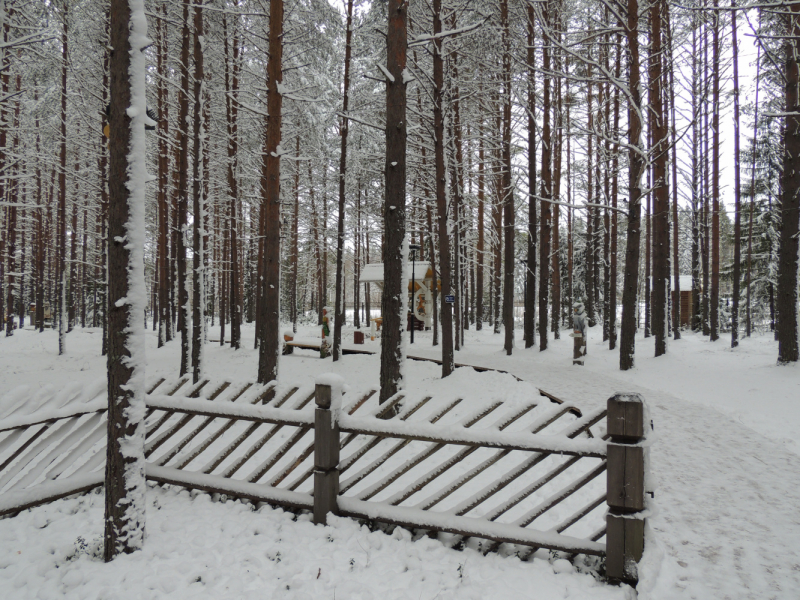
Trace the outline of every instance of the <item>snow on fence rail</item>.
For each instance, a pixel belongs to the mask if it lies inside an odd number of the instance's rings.
[[[607,407],[576,416],[574,405],[545,402],[464,402],[464,398],[435,398],[402,392],[380,406],[374,389],[350,390],[341,409],[329,385],[288,386],[199,382],[191,386],[183,379],[167,382],[162,379],[152,385],[147,397],[146,474],[150,480],[312,511],[316,523],[325,523],[329,513],[450,534],[446,541],[489,551],[511,543],[522,556],[541,548],[604,556],[609,579],[636,581],[636,564],[643,550],[645,412],[640,396],[619,394],[609,399]],[[0,418],[0,516],[103,485],[106,419],[103,385],[81,390],[73,387],[33,399],[22,394]]]

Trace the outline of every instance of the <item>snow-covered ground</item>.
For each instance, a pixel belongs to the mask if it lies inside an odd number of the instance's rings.
[[[546,352],[518,347],[510,358],[502,350],[502,336],[471,330],[456,361],[505,370],[586,409],[602,404],[613,391],[639,391],[650,405],[657,435],[650,462],[657,482],[656,505],[639,598],[798,598],[800,591],[800,455],[800,366],[775,367],[776,345],[769,337],[748,338],[733,352],[725,339],[713,344],[691,333],[670,345],[668,356],[652,359],[652,342],[638,339],[637,369],[623,374],[617,369],[618,353],[603,348],[596,329],[590,333],[588,362],[584,368],[571,366],[571,338],[553,341]],[[204,494],[152,487],[148,500],[147,542],[144,551],[104,564],[94,557],[102,532],[103,495],[95,494],[62,500],[0,521],[0,589],[2,598],[190,598],[506,598],[628,598],[632,591],[602,584],[562,560],[552,561],[541,550],[534,561],[450,550],[427,538],[412,542],[402,529],[390,536],[368,530],[347,519],[333,519],[330,528],[314,527],[306,517],[233,501],[219,502]],[[13,337],[0,339],[0,397],[20,385],[61,387],[68,381],[88,383],[104,376],[105,360],[99,355],[100,331],[78,329],[67,336],[67,356],[57,357],[57,337],[51,332],[18,331]],[[280,360],[281,380],[308,383],[320,372],[335,372],[362,385],[378,385],[378,356],[346,356],[338,364],[321,360],[310,351],[299,351]],[[210,343],[205,354],[207,377],[251,382],[256,376],[257,354],[252,348],[252,328],[246,328],[241,352]],[[152,331],[147,338],[148,378],[177,373],[177,342],[158,350]],[[414,386],[437,377],[436,364],[409,361],[406,372]],[[439,357],[427,333],[418,334],[409,354]],[[378,350],[377,341],[362,348]]]

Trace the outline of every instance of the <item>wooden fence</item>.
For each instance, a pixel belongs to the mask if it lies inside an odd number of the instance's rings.
[[[149,480],[311,511],[316,523],[326,523],[328,513],[398,525],[414,530],[444,533],[443,540],[450,545],[469,545],[486,552],[510,543],[522,557],[540,548],[605,557],[608,579],[636,582],[636,565],[643,551],[645,498],[644,467],[645,408],[639,395],[616,394],[605,408],[581,414],[572,405],[538,401],[492,402],[473,410],[462,398],[397,395],[381,406],[373,389],[346,392],[349,402],[341,404],[340,392],[328,385],[285,386],[202,382],[196,385],[159,380],[147,394],[146,476]],[[106,424],[104,390],[72,392],[72,400],[52,397],[35,410],[20,415],[19,406],[0,417],[0,516],[103,485]]]

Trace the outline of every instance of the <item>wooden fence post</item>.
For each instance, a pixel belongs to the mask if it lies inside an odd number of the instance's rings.
[[[644,449],[639,443],[645,438],[645,420],[644,401],[639,394],[617,393],[607,401],[607,430],[610,440],[607,446],[607,503],[608,507],[606,541],[606,572],[609,580],[634,585],[639,581],[637,564],[643,555],[645,520],[641,512],[645,509],[645,472]]]
[[[314,448],[314,492],[313,523],[326,525],[328,513],[338,514],[337,498],[339,493],[339,472],[338,468],[340,452],[340,443],[339,426],[331,409],[332,390],[331,386],[317,383],[315,389],[315,399],[317,406],[315,413]]]

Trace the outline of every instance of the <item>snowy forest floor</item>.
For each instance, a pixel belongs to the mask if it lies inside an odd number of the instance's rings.
[[[776,347],[770,336],[755,336],[731,351],[727,336],[714,344],[691,332],[670,345],[667,357],[652,358],[652,341],[637,339],[637,368],[625,373],[618,371],[618,354],[603,347],[598,328],[591,329],[586,367],[571,366],[572,341],[565,332],[544,353],[518,345],[510,358],[502,350],[502,335],[468,330],[464,350],[457,353],[455,361],[505,370],[563,399],[587,408],[603,404],[614,391],[637,391],[649,402],[656,435],[650,462],[657,484],[655,509],[638,598],[754,599],[797,598],[800,587],[800,420],[800,366],[775,367]],[[98,493],[58,501],[0,521],[0,587],[4,598],[372,598],[593,598],[629,598],[630,590],[601,584],[540,550],[533,561],[447,549],[432,539],[410,542],[410,534],[399,529],[390,537],[346,519],[333,519],[330,528],[314,527],[308,519],[265,506],[257,509],[239,502],[214,502],[208,495],[152,486],[148,500],[147,540],[145,550],[105,565],[94,556],[101,543],[103,496]],[[67,356],[58,357],[56,333],[24,330],[0,342],[0,397],[18,386],[62,385],[72,381],[86,383],[104,377],[105,361],[100,355],[100,330],[77,329],[67,336]],[[305,383],[322,372],[337,372],[347,380],[378,386],[379,356],[345,356],[339,364],[302,350],[280,359],[280,380]],[[253,328],[243,329],[244,349],[235,352],[214,342],[205,347],[206,377],[236,381],[255,381],[258,353],[252,349]],[[148,332],[148,380],[178,372],[178,342],[157,350],[155,333]],[[440,368],[431,363],[408,361],[405,371],[409,388],[434,384]],[[431,347],[430,333],[418,333],[409,354],[440,358],[440,349]],[[464,385],[465,376],[455,372],[452,385]],[[378,342],[369,342],[360,348],[378,351]],[[302,337],[313,335],[316,328],[300,328]],[[208,337],[218,340],[218,327]],[[353,340],[349,328],[342,337]]]

